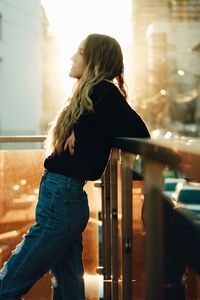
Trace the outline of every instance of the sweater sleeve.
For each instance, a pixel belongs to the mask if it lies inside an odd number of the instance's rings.
[[[96,140],[104,141],[119,136],[140,137],[148,137],[149,135],[148,130],[145,124],[139,115],[132,109],[118,89],[115,85],[104,81],[98,86],[94,90],[91,98],[93,102],[93,106],[94,110],[91,112],[86,112],[82,114],[77,122],[74,126],[74,131],[76,139],[92,140],[98,141]]]

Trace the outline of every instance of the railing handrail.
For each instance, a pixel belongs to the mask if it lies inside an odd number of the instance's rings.
[[[199,147],[200,143],[200,139],[198,144],[194,138],[190,139],[190,138],[182,140],[176,139],[152,139],[148,138],[144,139],[123,137],[119,137],[114,139],[113,143],[113,147],[132,153],[140,152],[141,155],[147,155],[147,153],[153,155],[158,154],[158,152],[164,152],[168,155],[164,159],[163,157],[161,162],[169,158],[171,159],[178,158],[177,152],[181,152],[188,153],[196,155],[200,155],[200,149]],[[0,135],[0,142],[6,143],[9,142],[27,142],[31,141],[42,142],[46,139],[47,135]],[[173,147],[171,146],[173,141]],[[147,146],[149,150],[147,151]]]
[[[183,140],[169,139],[168,140],[162,139],[154,139],[146,138],[148,139],[130,138],[125,138],[121,137],[119,138],[115,138],[112,146],[123,151],[134,154],[138,154],[159,163],[165,164],[174,169],[180,171],[188,178],[200,180],[200,174],[198,166],[200,165],[200,139],[197,143],[197,140],[190,139],[182,141]]]
[[[0,143],[15,143],[18,142],[16,143],[26,142],[24,143],[29,142],[44,142],[45,138],[46,140],[46,135],[18,135],[2,136],[1,134],[0,139]]]
[[[148,158],[163,164],[166,164],[176,170],[182,171],[188,178],[200,180],[200,176],[199,171],[197,167],[200,163],[200,140],[192,138],[176,139],[152,139],[148,138],[144,139],[134,138],[120,137],[114,139],[112,146],[127,152],[140,155]],[[46,135],[0,135],[0,143],[17,143],[44,142],[46,138]]]
[[[190,152],[193,154],[199,154],[200,156],[200,139],[195,139],[191,138],[185,139],[178,139],[170,138],[172,139],[156,138],[157,139],[149,138],[141,138],[122,137],[118,137],[114,139],[113,146],[117,146],[116,147],[129,152],[135,153],[135,149],[131,149],[134,147],[132,146],[137,146],[137,151],[140,150],[141,152],[141,147],[138,146],[140,143],[143,147],[147,148],[146,147],[145,145],[150,145],[150,147],[154,148],[154,152],[159,150],[154,147],[156,146],[160,148],[161,150],[166,149],[175,151]],[[130,147],[129,151],[127,148]],[[173,143],[173,148],[172,145],[172,141]]]

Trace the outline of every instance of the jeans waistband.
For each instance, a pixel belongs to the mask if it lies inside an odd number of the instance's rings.
[[[65,185],[75,184],[77,186],[83,187],[83,186],[86,182],[85,180],[79,179],[74,178],[66,176],[65,175],[52,172],[50,172],[46,170],[45,170],[43,175],[43,179],[44,179],[48,178],[52,180],[57,181],[62,184]]]

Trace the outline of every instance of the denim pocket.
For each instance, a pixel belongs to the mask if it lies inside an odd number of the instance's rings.
[[[41,186],[41,191],[44,196],[50,199],[51,199],[55,198],[59,190],[59,186],[58,186],[57,182],[54,181],[49,179],[45,179],[47,180],[44,180]]]
[[[66,204],[71,203],[82,203],[87,201],[87,195],[85,191],[81,188],[76,188],[70,187],[64,190],[62,194],[63,196],[64,201]]]

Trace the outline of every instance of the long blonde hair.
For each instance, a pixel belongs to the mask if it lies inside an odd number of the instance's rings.
[[[123,73],[124,69],[123,62],[123,57],[120,45],[115,39],[107,35],[95,34],[91,34],[85,39],[83,51],[84,69],[81,77],[74,86],[68,105],[64,106],[58,114],[56,118],[51,125],[45,145],[47,149],[47,154],[52,153],[60,154],[68,137],[70,136],[74,125],[84,111],[93,111],[93,106],[91,98],[90,100],[90,95],[94,86],[104,79],[109,80],[117,79],[117,84],[120,90],[125,97],[127,96],[125,88]]]

